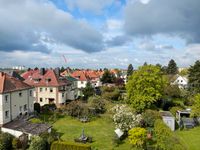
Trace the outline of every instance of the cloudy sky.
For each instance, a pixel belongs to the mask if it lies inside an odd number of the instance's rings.
[[[28,67],[48,67],[67,66],[79,68],[127,68],[128,64],[132,63],[135,68],[145,62],[154,64],[159,63],[166,66],[170,59],[175,59],[179,67],[187,67],[195,62],[200,56],[200,0],[0,0],[0,67],[10,67],[18,65],[24,65]]]

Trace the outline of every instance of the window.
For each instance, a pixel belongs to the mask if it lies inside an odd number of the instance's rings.
[[[20,113],[22,110],[22,106],[19,107]]]
[[[42,92],[42,88],[40,88],[40,92]]]
[[[9,111],[5,111],[5,117],[6,119],[9,118]]]
[[[64,93],[62,93],[62,97],[64,97]]]
[[[47,91],[47,88],[45,88],[45,91]]]
[[[22,93],[20,91],[19,96],[22,97]]]
[[[180,81],[183,82],[183,80]]]
[[[53,92],[53,88],[50,88],[50,92]]]
[[[43,100],[43,98],[40,98],[40,102],[44,101]]]
[[[30,96],[32,96],[32,90],[30,90],[29,93]]]
[[[24,111],[28,110],[27,109],[27,104],[25,104],[24,107]]]
[[[81,81],[81,84],[83,84],[83,81]]]
[[[8,95],[5,95],[5,103],[8,103]]]

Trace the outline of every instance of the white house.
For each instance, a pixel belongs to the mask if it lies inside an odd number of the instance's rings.
[[[34,87],[35,87],[35,92],[34,96],[35,98],[35,102],[39,103],[42,106],[46,104],[56,104],[57,107],[59,107],[64,104],[65,104],[68,97],[72,97],[73,96],[69,95],[69,91],[71,90],[71,86],[70,82],[68,82],[66,78],[62,77],[60,77],[59,72],[55,72],[57,71],[50,69],[44,70],[46,69],[42,68],[39,70],[31,70],[27,72],[26,72],[21,76],[26,79],[25,80],[24,82]]]
[[[188,79],[185,77],[178,75],[176,79],[174,79],[176,80],[172,82],[172,85],[179,85],[177,86],[181,89],[184,89],[188,87]]]
[[[33,87],[17,79],[12,77],[5,73],[1,72],[0,73],[0,124],[1,126],[17,118],[18,117],[28,113],[33,112],[33,108],[34,96],[33,98],[34,89]]]

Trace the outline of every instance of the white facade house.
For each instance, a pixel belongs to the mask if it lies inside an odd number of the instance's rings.
[[[33,106],[34,98],[33,96],[34,88],[21,81],[10,76],[4,73],[0,72],[0,125],[6,124],[7,123],[17,118],[18,117],[28,113],[33,112]]]
[[[172,85],[179,85],[177,86],[181,89],[184,89],[188,87],[188,79],[185,77],[178,75],[176,79],[174,79],[176,80],[172,82]]]
[[[59,76],[59,73],[56,73],[56,71],[49,69],[46,70],[42,68],[39,70],[32,70],[28,71],[21,76],[26,79],[25,80],[24,82],[34,87],[35,87],[35,95],[34,93],[35,98],[35,102],[39,103],[41,107],[42,106],[46,104],[56,104],[57,107],[59,107],[64,104],[66,103],[66,101],[69,97],[73,97],[72,93],[70,92],[71,86],[71,84],[66,78],[62,77]]]

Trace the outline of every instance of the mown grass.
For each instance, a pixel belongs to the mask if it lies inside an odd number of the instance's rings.
[[[199,150],[200,148],[200,127],[195,127],[195,128],[187,130],[177,131],[175,133],[180,139],[186,147],[189,150]]]
[[[132,148],[131,147],[127,140],[123,141],[119,146],[116,146],[113,142],[114,134],[115,136],[114,129],[114,125],[111,118],[110,118],[108,114],[105,114],[100,117],[101,118],[96,118],[96,119],[90,122],[86,123],[82,123],[78,120],[68,116],[66,116],[57,120],[53,125],[54,129],[56,129],[61,135],[61,139],[67,141],[74,141],[74,137],[75,138],[81,137],[80,136],[84,127],[85,134],[93,137],[93,141],[91,144],[94,149],[103,150],[129,150]]]

